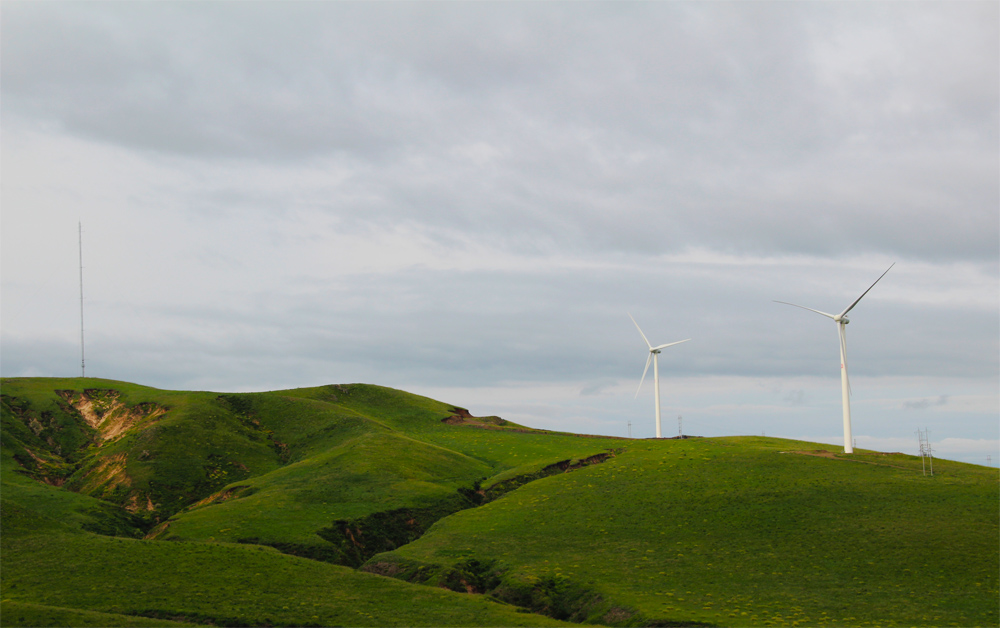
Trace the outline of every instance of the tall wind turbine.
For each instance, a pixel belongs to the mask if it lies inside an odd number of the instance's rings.
[[[837,322],[840,346],[843,415],[844,437],[844,453],[849,454],[853,453],[853,443],[850,408],[850,388],[847,368],[845,327],[850,321],[846,316],[858,303],[892,267],[894,262],[868,289],[842,312],[838,316],[791,303],[780,301],[774,302],[790,305],[818,313]]]
[[[688,339],[660,345],[655,347],[652,346],[633,317],[629,315],[649,349],[649,355],[638,387],[635,396],[637,398],[649,366],[651,360],[654,367],[654,387],[656,430],[656,438],[661,438],[660,392],[658,373],[658,366],[657,357],[664,348],[689,341]]]

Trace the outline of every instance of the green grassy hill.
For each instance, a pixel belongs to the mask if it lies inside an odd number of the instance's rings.
[[[358,384],[260,393],[170,392],[105,379],[3,379],[2,384],[2,567],[0,621],[4,626],[82,625],[410,625],[499,626],[560,624],[560,620],[616,625],[923,625],[994,626],[998,624],[998,480],[997,470],[936,460],[934,478],[921,474],[919,459],[899,454],[817,455],[820,445],[762,438],[636,440],[585,437],[526,428],[495,417],[474,418],[460,408],[393,389]]]

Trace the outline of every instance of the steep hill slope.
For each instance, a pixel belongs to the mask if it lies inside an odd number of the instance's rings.
[[[248,415],[296,447],[293,430],[302,433],[305,420],[312,422],[306,437],[301,437],[303,454],[278,469],[232,484],[174,516],[151,533],[151,539],[205,539],[268,544],[292,553],[356,566],[381,549],[416,537],[434,521],[484,500],[476,491],[489,488],[495,481],[535,474],[548,465],[571,458],[602,455],[619,443],[613,439],[590,439],[533,430],[502,421],[484,422],[467,417],[452,420],[464,411],[398,391],[370,386],[356,385],[331,388],[307,389],[254,396],[255,405]],[[393,517],[364,521],[365,517],[391,512],[414,528],[407,532]],[[310,409],[292,420],[289,407]]]
[[[843,456],[817,452],[816,444],[748,437],[631,442],[625,452],[604,464],[534,482],[490,504],[446,518],[414,543],[371,559],[363,569],[418,581],[489,582],[486,592],[540,610],[561,607],[557,617],[580,619],[608,613],[612,601],[620,617],[641,616],[648,623],[684,622],[731,626],[788,625],[928,625],[989,626],[997,624],[998,510],[996,469],[936,460],[934,477],[922,475],[919,459],[900,454]]]
[[[19,507],[16,496],[2,503],[4,533],[0,545],[3,567],[1,618],[4,626],[122,626],[210,624],[220,626],[381,626],[560,625],[555,620],[522,613],[481,596],[472,597],[437,588],[424,587],[359,572],[344,567],[282,554],[262,546],[209,543],[160,542],[102,536],[81,531]]]
[[[138,539],[154,517],[168,514],[163,502],[183,510],[225,484],[219,470],[238,469],[245,479],[267,476],[273,469],[293,467],[328,452],[330,447],[366,435],[384,436],[393,429],[333,410],[334,420],[319,421],[314,403],[265,394],[247,399],[252,408],[277,404],[283,408],[251,412],[240,400],[209,393],[170,393],[118,382],[87,380],[7,380],[3,381],[2,538],[0,545],[3,626],[101,625],[182,625],[206,623],[231,626],[560,625],[558,621],[528,614],[486,598],[401,582],[327,563],[290,556],[260,545],[207,542],[163,542]],[[106,439],[81,410],[74,413],[72,399],[90,399],[100,420],[110,413],[92,400],[113,399],[124,408],[153,403],[165,410],[152,420],[133,422],[118,438]],[[384,499],[380,477],[386,466],[374,463],[385,451],[368,459],[356,449],[347,463],[361,484],[368,484],[373,509]],[[431,476],[448,478],[453,473],[480,473],[482,462],[456,471],[456,461],[467,457],[418,442],[416,449],[442,451],[440,460],[415,462],[411,469],[424,465]],[[108,458],[120,460],[115,491],[86,480],[101,472]],[[131,512],[133,490],[164,499],[152,510]],[[419,494],[397,503],[421,503]],[[163,460],[170,451],[181,460]],[[298,430],[287,424],[301,419]],[[115,501],[98,500],[91,492]]]
[[[170,621],[240,625],[547,625],[559,619],[616,625],[997,625],[998,481],[996,470],[940,461],[934,477],[923,476],[917,459],[901,455],[834,456],[815,444],[757,438],[650,440],[597,438],[535,430],[397,390],[359,384],[244,394],[163,391],[117,381],[21,378],[2,380],[2,609],[4,625],[51,625],[69,617],[80,625],[170,625]]]

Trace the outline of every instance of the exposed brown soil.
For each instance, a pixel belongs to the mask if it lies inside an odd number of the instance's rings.
[[[364,549],[364,544],[356,538],[354,532],[350,528],[345,526],[344,528],[344,532],[347,537],[354,546],[360,548]],[[356,529],[359,538],[362,534],[361,529]]]
[[[24,451],[33,459],[38,463],[42,465],[46,464],[46,461],[39,457],[29,448],[25,446]]]
[[[566,472],[578,469],[589,465],[601,463],[614,456],[614,452],[608,452],[593,455],[587,458],[579,460],[575,463],[571,463],[570,459],[555,463],[546,467],[541,471],[544,473],[553,472],[557,470]]]
[[[630,440],[622,437],[600,435],[576,434],[521,427],[512,427],[509,422],[497,416],[477,417],[472,416],[466,408],[455,407],[451,410],[453,414],[442,419],[443,423],[451,425],[460,425],[482,429],[521,433],[552,433],[584,438],[614,439],[625,440]]]
[[[601,463],[613,457],[618,453],[621,453],[622,449],[617,449],[597,454],[575,461],[565,460],[551,464],[536,472],[513,477],[496,483],[488,488],[477,491],[482,497],[482,503],[490,502],[515,489],[529,482],[560,473],[572,471],[589,465]]]
[[[215,493],[189,506],[186,510],[192,510],[200,507],[223,502],[244,496],[250,487],[246,485],[238,485]],[[244,470],[246,470],[246,466],[240,465]]]
[[[102,458],[87,474],[86,481],[79,491],[86,494],[93,494],[99,489],[103,489],[103,493],[109,491],[120,485],[131,487],[131,479],[126,472],[126,465],[127,457],[125,452]]]
[[[51,477],[45,474],[39,474],[37,473],[33,476],[47,484],[58,487],[64,486],[66,479],[63,477]],[[24,445],[23,450],[37,463],[39,471],[47,468],[49,463],[34,453],[31,449]],[[23,462],[19,462],[23,468],[25,466]]]
[[[168,529],[171,523],[170,521],[164,521],[152,529],[145,535],[144,540],[154,540]]]
[[[799,450],[797,451],[793,451],[781,452],[784,453],[788,453],[821,457],[827,458],[834,459],[835,457],[834,453],[826,450]]]
[[[904,455],[899,452],[879,452],[844,454],[839,454],[826,450],[798,450],[792,451],[780,452],[783,453],[805,455],[837,460],[884,466],[906,470],[912,470],[907,467],[889,464],[881,461],[857,459],[861,456],[867,456],[876,458],[897,455]]]
[[[367,563],[360,569],[362,571],[388,577],[392,577],[403,571],[403,567],[397,563],[380,561],[373,563]]]
[[[155,507],[148,495],[142,495],[139,493],[133,493],[130,497],[125,506],[125,509],[129,512],[133,514],[142,510],[149,512],[155,511]],[[145,497],[145,504],[142,504],[142,497]]]
[[[36,417],[31,417],[28,422],[28,426],[37,437],[44,429],[44,427],[39,421]]]
[[[103,442],[115,440],[123,436],[128,429],[144,421],[154,421],[165,413],[167,409],[152,403],[141,403],[134,406],[125,406],[120,400],[120,392],[113,390],[86,389],[83,393],[67,390],[56,391],[59,396],[76,409],[88,424],[98,432],[98,438]]]
[[[491,429],[496,429],[508,425],[508,422],[497,416],[473,417],[466,408],[456,407],[452,409],[453,414],[441,420],[448,425],[466,425],[476,427]],[[519,430],[522,431],[530,431],[528,430]]]

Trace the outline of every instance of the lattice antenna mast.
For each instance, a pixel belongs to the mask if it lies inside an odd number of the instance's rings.
[[[923,474],[926,475],[926,469],[925,460],[924,453],[925,455],[923,438],[922,431],[918,429],[916,433],[917,433],[919,446],[919,455],[921,459],[922,467]]]
[[[80,309],[81,363],[81,377],[85,377],[85,354],[84,331],[84,304],[83,281],[82,246],[82,222],[78,223],[79,233],[79,268],[80,290]]]
[[[930,475],[933,476],[933,450],[930,444],[929,437],[929,430],[925,428],[925,438],[927,454],[930,468]]]
[[[929,429],[921,430],[917,430],[919,446],[919,452],[922,463],[922,468],[924,475],[928,475],[928,463],[929,465],[930,475],[933,476],[933,464],[932,449],[929,440]]]

